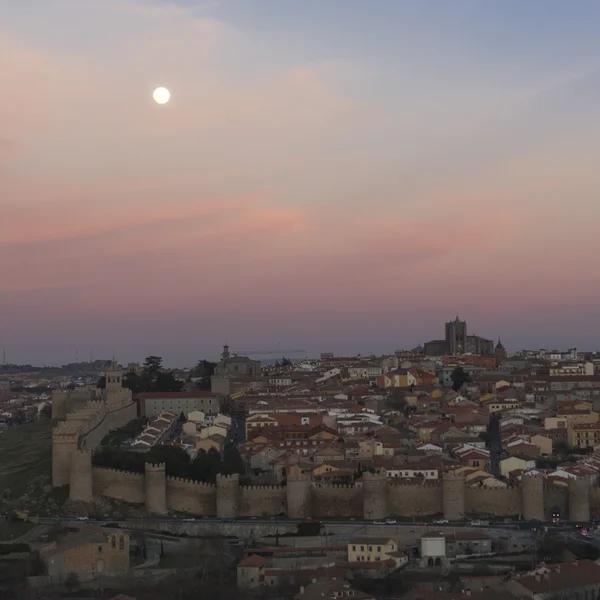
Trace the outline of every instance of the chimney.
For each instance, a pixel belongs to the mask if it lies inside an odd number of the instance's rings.
[[[300,592],[298,593],[303,594],[304,594],[304,588],[305,590],[304,586],[300,586]]]

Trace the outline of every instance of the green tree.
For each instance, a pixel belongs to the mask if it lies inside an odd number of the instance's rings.
[[[97,382],[96,387],[100,389],[105,389],[106,387],[106,376],[102,375],[103,376],[100,376]]]
[[[221,473],[230,475],[237,473],[242,476],[246,474],[246,469],[244,461],[236,445],[228,442],[224,449]]]
[[[124,375],[122,382],[123,382],[123,387],[130,389],[134,395],[140,393],[145,392],[150,390],[145,388],[145,380],[141,376],[133,372],[129,372]]]
[[[283,357],[281,360],[280,365],[283,367],[292,366],[292,362],[289,358]]]
[[[461,366],[457,366],[451,374],[451,378],[453,382],[452,388],[456,393],[461,389],[464,384],[469,382],[470,380],[468,375]]]
[[[195,384],[198,389],[203,390],[210,390],[211,384],[211,378],[214,374],[217,363],[208,361],[204,359],[199,361],[197,365],[191,370],[190,375],[191,378],[199,378]]]
[[[154,356],[148,356],[145,360],[143,366],[143,372],[152,378],[155,378],[163,369],[163,361],[162,357]]]
[[[172,372],[159,372],[156,377],[154,381],[154,387],[153,391],[158,392],[179,392],[183,387],[184,383],[176,379]]]

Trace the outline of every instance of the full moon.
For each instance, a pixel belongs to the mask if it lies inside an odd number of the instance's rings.
[[[170,94],[169,90],[163,87],[159,87],[154,90],[153,94],[153,98],[156,103],[161,105],[169,102],[170,98]]]

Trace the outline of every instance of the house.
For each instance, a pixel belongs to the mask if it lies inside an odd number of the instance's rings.
[[[75,574],[82,579],[90,579],[100,575],[111,576],[122,574],[128,571],[130,566],[129,547],[129,534],[121,531],[109,533],[101,528],[93,525],[83,525],[77,532],[66,535],[42,547],[40,551],[40,558],[45,566],[48,574],[53,579],[61,580],[71,574]]]
[[[570,447],[585,448],[594,447],[600,443],[600,422],[593,422],[591,423],[570,423],[567,428],[567,440]]]
[[[268,563],[267,559],[261,556],[254,554],[243,559],[237,566],[237,582],[238,588],[245,589],[252,589],[260,587],[264,584],[265,569]]]
[[[397,568],[407,563],[408,559],[405,553],[401,551],[399,553],[397,543],[393,540],[389,538],[364,537],[366,538],[353,538],[348,544],[348,564],[353,565],[367,563],[375,563],[391,561],[390,565]]]
[[[328,581],[315,581],[305,587],[302,586],[299,593],[294,596],[294,600],[330,600],[352,598],[355,600],[375,600],[374,596],[353,588],[350,585],[345,579],[332,579]]]
[[[446,557],[453,558],[464,556],[480,556],[492,553],[492,540],[490,536],[476,531],[456,531],[455,533],[445,536],[446,540]]]
[[[526,597],[535,600],[544,600],[552,598],[565,598],[574,599],[597,598],[600,593],[600,565],[590,560],[574,560],[576,561],[547,565],[543,564],[538,568],[526,574],[516,576],[506,585],[513,594]]]
[[[508,477],[511,472],[517,470],[526,471],[535,468],[535,460],[529,460],[515,456],[512,456],[500,461],[500,468],[502,476]]]

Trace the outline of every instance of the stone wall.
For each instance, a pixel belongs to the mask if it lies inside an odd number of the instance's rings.
[[[568,492],[567,488],[563,486],[552,485],[544,484],[544,507],[545,519],[547,520],[551,519],[553,510],[557,509],[559,510],[561,519],[568,520]]]
[[[135,402],[132,402],[128,405],[110,408],[103,414],[101,419],[87,427],[79,442],[88,449],[93,449],[99,446],[103,438],[111,431],[119,428],[137,418],[137,406]]]
[[[167,508],[170,510],[197,515],[206,515],[213,516],[217,514],[216,503],[216,486],[211,484],[197,482],[190,480],[172,477],[166,477],[166,492]]]
[[[241,498],[239,512],[239,516],[246,517],[253,516],[268,517],[280,515],[287,515],[287,501],[286,488],[278,486],[252,486],[250,487],[241,487]]]
[[[435,515],[439,515],[443,513],[443,502],[441,485],[437,482],[434,482],[423,485],[388,485],[389,495],[389,514],[395,517],[430,516]]]
[[[146,474],[139,474],[91,466],[92,477],[88,479],[83,472],[88,461],[83,461],[84,453],[77,459],[77,469],[81,476],[75,488],[78,500],[91,496],[85,487],[90,479],[94,497],[104,496],[139,504],[145,504],[150,512],[163,511],[162,498],[166,498],[166,509],[192,515],[232,519],[238,517],[266,517],[286,515],[292,518],[336,518],[341,517],[363,519],[368,510],[363,482],[352,485],[332,485],[303,481],[294,482],[290,488],[273,486],[239,486],[239,476],[219,476],[215,485],[171,477],[164,477],[164,465],[146,465]],[[465,486],[465,511],[461,518],[523,516],[523,508],[527,504],[529,513],[549,519],[553,508],[559,508],[562,520],[569,519],[569,493],[566,487],[543,485],[541,497],[543,508],[523,502],[523,488],[519,486],[495,489]],[[444,488],[437,481],[423,485],[401,485],[389,480],[383,491],[386,503],[377,502],[377,511],[384,505],[387,512],[380,518],[395,517],[424,517],[445,514]],[[588,504],[583,497],[587,486],[579,485],[570,494],[578,499],[576,514],[584,522]],[[600,488],[592,487],[589,492],[589,505],[593,514],[600,513]],[[302,500],[298,508],[289,500],[291,495]]]
[[[468,515],[493,516],[521,516],[522,510],[521,491],[519,487],[499,488],[493,489],[481,487],[467,487],[466,492],[466,510]]]
[[[125,471],[96,467],[92,467],[92,475],[93,495],[96,497],[104,496],[138,504],[145,504],[145,494],[144,475]]]
[[[312,490],[312,516],[325,518],[340,517],[363,517],[363,491],[362,486],[358,485],[354,486],[348,485],[333,485],[315,484],[311,484]]]

